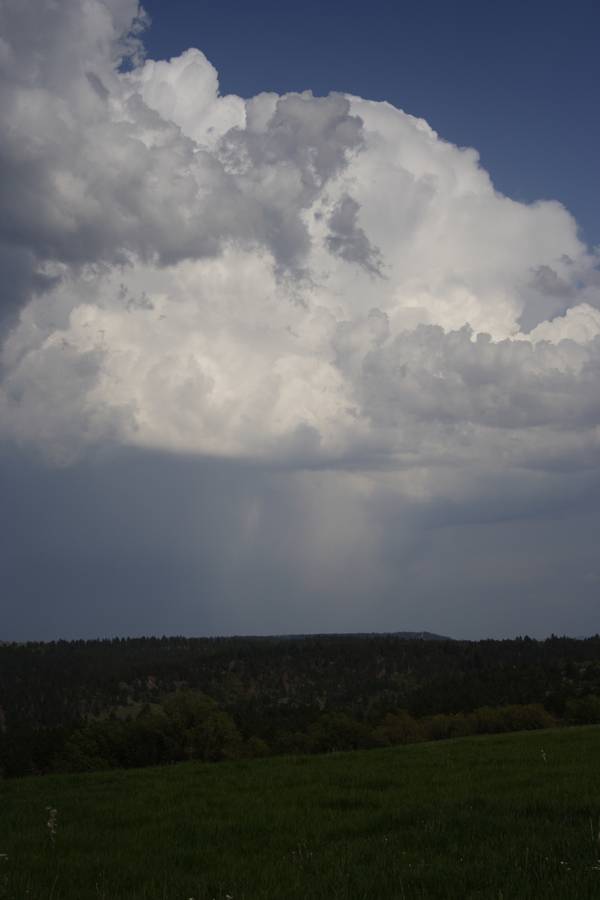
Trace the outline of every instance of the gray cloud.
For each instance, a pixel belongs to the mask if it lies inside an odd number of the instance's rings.
[[[346,167],[350,153],[360,150],[363,144],[362,123],[359,117],[350,115],[350,103],[344,96],[332,94],[325,98],[316,98],[307,92],[301,95],[291,95],[274,100],[269,96],[255,99],[254,103],[267,105],[270,115],[265,123],[261,122],[256,110],[251,109],[247,127],[233,129],[225,134],[219,148],[219,154],[228,171],[236,174],[238,184],[244,195],[256,203],[261,213],[254,231],[255,235],[263,234],[278,263],[293,268],[304,262],[310,248],[310,237],[302,219],[302,212],[312,206],[328,183]]]
[[[379,251],[372,246],[364,231],[358,224],[359,205],[350,195],[344,195],[333,210],[328,220],[330,232],[325,241],[330,251],[348,262],[353,262],[361,266],[374,275],[381,275],[381,260]]]
[[[32,289],[46,269],[63,263],[72,269],[94,263],[129,264],[133,257],[169,265],[183,259],[216,256],[228,241],[267,245],[283,268],[298,265],[308,247],[308,237],[299,215],[328,181],[345,166],[347,153],[361,146],[361,121],[349,113],[349,102],[341,96],[319,99],[306,95],[277,99],[266,129],[259,133],[233,128],[217,153],[198,145],[167,114],[163,118],[153,105],[154,95],[144,80],[147,66],[119,76],[118,67],[124,55],[139,56],[140,43],[127,31],[137,11],[137,3],[69,0],[57,11],[51,2],[36,4],[35,16],[29,4],[9,0],[0,11],[2,32],[8,36],[0,95],[0,119],[8,123],[0,143],[0,252],[20,254],[28,262],[23,278]],[[197,50],[186,64],[203,81],[215,71]],[[265,188],[265,170],[280,172],[276,192]],[[26,295],[15,288],[5,300],[9,307],[22,304]],[[215,93],[211,101],[214,115],[220,116],[219,101]],[[231,118],[224,123],[225,130],[236,121]],[[243,102],[235,98],[244,118]]]

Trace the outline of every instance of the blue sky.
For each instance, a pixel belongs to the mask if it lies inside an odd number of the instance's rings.
[[[154,22],[145,40],[150,56],[166,59],[193,45],[204,51],[219,72],[222,92],[250,96],[267,89],[281,92],[309,89],[320,95],[336,90],[388,101],[414,115],[422,116],[447,141],[476,148],[499,190],[518,200],[560,199],[576,217],[588,242],[600,245],[600,118],[598,114],[600,4],[579,0],[570,3],[526,2],[481,3],[465,0],[455,3],[427,0],[417,3],[370,2],[284,3],[266,0],[210,3],[187,0],[146,0],[144,5]]]
[[[138,0],[3,0],[0,4],[0,483],[0,556],[4,585],[0,640],[173,632],[195,634],[426,630],[462,637],[593,633],[598,627],[600,496],[600,259],[587,245],[600,244],[597,9],[591,4],[368,4],[147,2],[154,23],[143,36],[136,31]]]

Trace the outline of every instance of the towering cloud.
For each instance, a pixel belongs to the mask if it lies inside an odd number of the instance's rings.
[[[347,489],[371,502],[390,492],[407,503],[469,504],[509,497],[519,509],[523,472],[535,473],[527,483],[540,502],[570,494],[556,476],[585,473],[597,485],[600,436],[600,277],[597,257],[580,241],[574,219],[558,202],[518,203],[497,192],[474,151],[444,142],[425,122],[387,104],[339,94],[263,94],[249,99],[220,95],[217,72],[200,51],[192,49],[169,61],[144,60],[141,39],[145,16],[134,0],[1,0],[0,260],[4,331],[0,393],[0,434],[5,443],[34,449],[52,464],[68,465],[103,448],[116,446],[258,463],[268,468],[352,470]]]

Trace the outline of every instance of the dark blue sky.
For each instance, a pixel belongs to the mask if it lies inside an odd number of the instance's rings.
[[[597,172],[600,155],[600,121],[598,115],[598,86],[600,82],[600,56],[598,49],[600,4],[584,1],[556,4],[536,1],[525,3],[442,2],[433,0],[412,3],[373,1],[366,3],[306,0],[300,5],[271,0],[202,2],[191,0],[145,0],[144,5],[154,22],[145,39],[151,57],[168,58],[193,45],[203,50],[220,72],[222,92],[249,96],[264,90],[284,91],[310,89],[319,95],[338,90],[389,101],[411,113],[426,118],[441,136],[457,144],[475,146],[498,189],[519,200],[558,198],[573,212],[590,244],[600,244],[600,180]]]

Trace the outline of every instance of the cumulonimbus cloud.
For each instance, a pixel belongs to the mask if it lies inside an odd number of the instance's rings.
[[[444,142],[425,122],[387,104],[351,96],[265,93],[250,99],[220,95],[217,72],[201,52],[193,49],[170,61],[144,61],[140,41],[143,13],[134,0],[67,0],[58,8],[48,0],[5,0],[0,8],[1,132],[0,262],[8,321],[2,352],[0,418],[2,439],[39,448],[49,459],[65,464],[95,447],[113,444],[297,466],[337,466],[435,473],[436,467],[484,464],[493,467],[595,466],[600,438],[600,280],[596,257],[580,240],[574,218],[558,202],[518,203],[497,192],[474,151]]]

